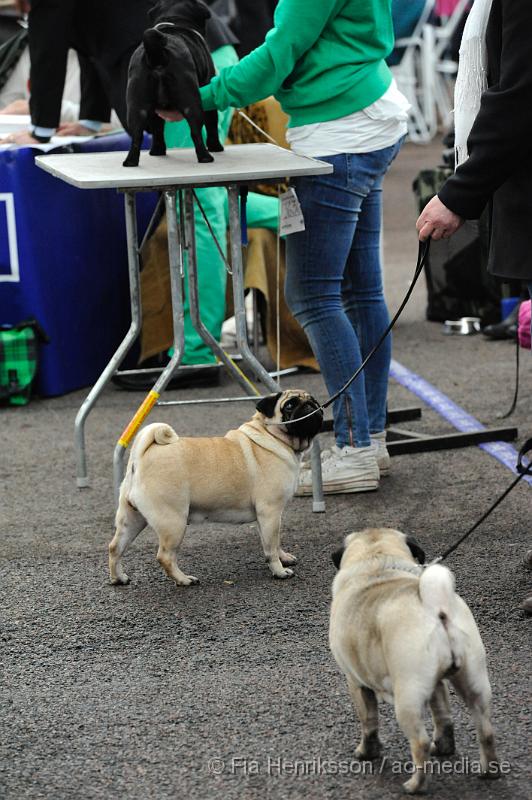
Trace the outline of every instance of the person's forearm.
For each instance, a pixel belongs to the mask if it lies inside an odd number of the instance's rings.
[[[222,110],[230,106],[241,107],[257,101],[276,93],[286,79],[292,72],[297,61],[318,39],[336,3],[336,0],[322,0],[316,3],[310,3],[306,0],[281,0],[275,15],[275,27],[268,34],[264,43],[234,66],[224,70],[207,85],[200,90],[204,108],[207,110],[216,108]],[[301,19],[305,19],[305,26],[301,26]]]

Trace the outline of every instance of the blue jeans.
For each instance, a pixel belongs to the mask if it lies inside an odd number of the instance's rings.
[[[365,154],[344,154],[321,158],[334,166],[334,172],[329,175],[296,178],[293,183],[302,208],[306,229],[286,237],[287,270],[285,296],[290,309],[305,331],[321,369],[329,393],[333,394],[344,385],[376,343],[389,323],[389,317],[383,293],[380,247],[382,211],[382,184],[385,173],[402,146],[401,140],[393,146]],[[391,355],[391,337],[388,336],[363,372],[333,404],[334,427],[337,446],[369,446],[371,434],[381,432],[385,427],[388,378]]]

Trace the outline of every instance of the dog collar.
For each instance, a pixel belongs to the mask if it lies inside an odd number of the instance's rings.
[[[169,27],[174,28],[178,27],[173,23],[169,22],[160,22],[153,26],[153,30],[158,30],[164,27]]]
[[[170,22],[165,22],[163,21],[153,26],[153,30],[159,30],[165,27],[169,27],[179,32],[186,33],[192,33],[199,37],[203,43],[207,46],[206,41],[202,34],[194,29],[190,28],[184,28],[180,27],[174,23]]]
[[[380,572],[394,571],[401,572],[406,572],[418,577],[423,573],[424,569],[422,565],[400,560],[390,560],[375,558],[358,562],[347,568],[347,571],[356,570],[364,570],[378,568]],[[373,577],[383,578],[380,574]]]

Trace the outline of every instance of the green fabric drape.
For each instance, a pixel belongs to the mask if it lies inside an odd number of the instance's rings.
[[[219,341],[221,334],[221,327],[225,317],[226,268],[199,209],[195,207],[195,217],[198,287],[201,319],[212,335]],[[228,223],[228,202],[225,187],[207,187],[196,192],[224,254],[226,254],[226,234]],[[185,278],[184,291],[184,309],[185,343],[182,364],[194,364],[215,363],[215,358],[209,347],[205,345],[192,325],[189,300],[188,283]],[[248,227],[263,227],[276,229],[278,217],[278,202],[276,198],[250,193],[248,197],[247,215]],[[188,124],[184,121],[165,124],[165,138],[168,148],[193,147]],[[217,70],[237,62],[238,58],[233,46],[224,46],[213,52],[213,59]],[[218,114],[218,122],[220,141],[226,141],[234,109],[229,109]],[[185,261],[185,273],[188,268]]]

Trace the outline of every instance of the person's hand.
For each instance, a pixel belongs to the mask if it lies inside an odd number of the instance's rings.
[[[440,200],[438,196],[434,196],[425,207],[417,220],[416,227],[420,241],[424,241],[430,237],[435,240],[439,240],[443,238],[449,238],[464,224],[464,219],[459,216],[446,207]]]
[[[56,135],[61,136],[94,136],[96,132],[95,130],[85,127],[79,122],[68,122],[60,124],[56,134]]]
[[[24,99],[18,99],[13,101],[6,106],[0,110],[0,114],[7,115],[25,115],[29,114],[29,102]]]
[[[32,135],[29,131],[25,130],[23,131],[13,132],[0,140],[0,145],[11,144],[23,145],[26,144],[40,144]]]
[[[157,109],[156,110],[157,115],[167,122],[175,122],[180,121],[184,119],[183,115],[177,110]]]
[[[14,4],[17,10],[21,15],[25,15],[30,12],[31,4],[31,0],[14,0]]]

